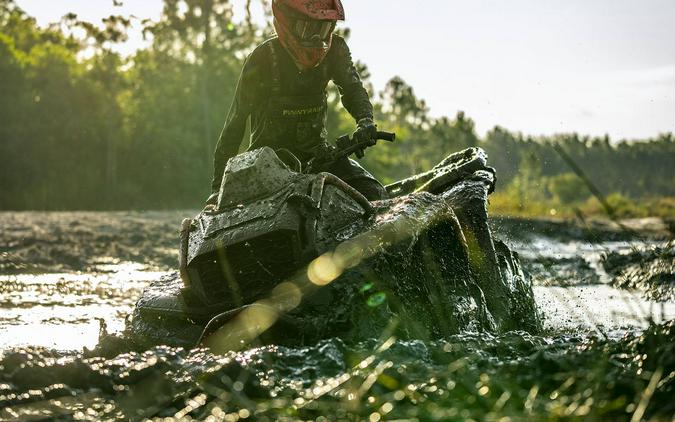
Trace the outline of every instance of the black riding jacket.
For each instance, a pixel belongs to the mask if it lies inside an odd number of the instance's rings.
[[[251,117],[251,136],[249,149],[267,146],[277,149],[287,149],[304,161],[310,159],[314,149],[326,143],[326,117],[327,113],[326,90],[328,82],[332,80],[337,86],[342,96],[342,103],[356,121],[373,117],[373,109],[366,91],[354,66],[348,46],[342,37],[334,35],[331,47],[325,59],[315,68],[301,72],[276,37],[266,41],[255,49],[245,61],[236,89],[235,95],[215,152],[212,188],[213,192],[219,191],[224,169],[228,160],[237,154],[246,130],[248,117]]]

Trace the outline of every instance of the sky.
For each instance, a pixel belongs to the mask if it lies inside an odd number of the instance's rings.
[[[529,135],[547,135],[570,132],[599,136],[608,134],[615,140],[653,137],[664,132],[675,132],[675,0],[423,0],[343,0],[347,19],[345,23],[353,32],[349,42],[354,58],[368,64],[376,90],[382,89],[390,78],[399,75],[413,87],[418,97],[425,99],[433,116],[454,116],[460,109],[474,120],[480,135],[497,125]],[[55,21],[71,10],[81,18],[96,22],[107,15],[131,13],[141,18],[158,18],[162,0],[125,0],[122,8],[112,6],[112,0],[16,0],[17,4],[43,24]],[[135,35],[124,49],[128,52],[143,45],[141,38]],[[239,11],[246,0],[233,0]]]

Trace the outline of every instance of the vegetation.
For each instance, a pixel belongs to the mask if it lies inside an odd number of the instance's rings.
[[[132,19],[113,15],[97,26],[69,14],[59,22],[42,29],[10,0],[0,0],[0,178],[0,209],[101,209],[200,208],[209,191],[214,145],[227,112],[243,59],[259,42],[271,34],[271,27],[258,28],[245,16],[235,20],[230,0],[166,0],[161,20],[140,22],[151,43],[128,58],[114,52],[113,45],[124,42]],[[534,138],[496,127],[482,139],[477,136],[472,120],[460,112],[453,118],[430,118],[427,106],[402,79],[395,77],[373,98],[381,128],[398,132],[400,142],[369,151],[363,164],[387,183],[433,166],[444,154],[473,145],[485,148],[499,175],[499,190],[491,202],[498,213],[571,215],[575,213],[604,212],[608,209],[592,195],[588,186],[552,146],[559,145],[616,209],[616,216],[655,214],[673,216],[675,141],[670,133],[639,142],[611,143],[609,138],[587,138],[574,134]],[[355,124],[340,106],[337,90],[331,87],[329,126],[331,138],[352,131]],[[369,85],[367,66],[359,64],[365,82]],[[655,209],[644,204],[659,204]]]
[[[124,342],[107,336],[96,351],[75,355],[34,348],[10,350],[0,357],[4,395],[0,418],[28,420],[36,415],[49,420],[174,420],[339,421],[350,420],[369,421],[408,420],[431,421],[671,421],[675,412],[673,375],[675,370],[675,324],[652,324],[642,333],[628,333],[623,338],[580,337],[568,334],[551,338],[513,332],[498,336],[470,332],[434,342],[387,340],[383,345],[375,340],[351,345],[334,338],[303,348],[265,346],[217,357],[202,350],[187,351],[163,346],[146,351],[130,352]]]

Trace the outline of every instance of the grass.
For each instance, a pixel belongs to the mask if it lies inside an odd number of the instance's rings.
[[[607,216],[607,212],[599,200],[593,197],[582,200],[567,202],[562,201],[556,198],[530,198],[526,195],[522,200],[509,189],[501,192],[497,192],[490,197],[490,211],[492,215],[527,217],[527,218],[548,217],[567,219],[579,216],[592,217]],[[661,197],[643,198],[638,200],[627,197],[618,193],[609,194],[605,199],[614,212],[614,217],[622,219],[629,218],[660,217],[666,219],[675,219],[675,197]]]

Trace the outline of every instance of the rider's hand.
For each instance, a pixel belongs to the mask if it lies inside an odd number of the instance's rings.
[[[357,125],[357,129],[354,133],[352,139],[354,143],[358,143],[367,142],[369,146],[375,145],[376,141],[375,136],[376,138],[377,127],[371,118],[365,118],[358,121]],[[356,152],[356,156],[361,159],[364,155],[363,149]]]

